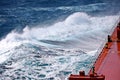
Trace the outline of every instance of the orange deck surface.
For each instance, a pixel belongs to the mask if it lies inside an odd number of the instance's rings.
[[[98,74],[102,74],[105,75],[105,80],[120,80],[120,41],[117,41],[118,38],[116,37],[118,36],[117,33],[117,26],[116,28],[113,33],[112,32],[111,39],[114,41],[106,43],[108,44],[108,48],[104,47],[97,59],[95,63],[94,64],[95,68],[95,72]],[[92,73],[91,69],[89,73],[90,75]]]
[[[112,45],[108,51],[107,55],[106,56],[102,62],[99,68],[96,72],[99,74],[100,72],[100,74],[104,74],[105,76],[105,80],[120,80],[120,42],[112,42]]]
[[[101,53],[96,61],[94,65],[95,66],[95,70],[97,74],[101,74],[105,75],[105,80],[120,80],[120,41],[117,41],[117,35],[116,37],[117,33],[117,28],[116,28],[111,36],[111,37],[113,41],[114,42],[108,42],[108,48],[103,48],[102,52]],[[90,70],[90,72],[89,75],[91,72]]]
[[[97,73],[99,75],[103,74],[105,76],[105,80],[120,80],[120,27],[118,31],[118,27],[117,26],[114,30],[114,31],[110,37],[112,41],[111,43],[111,41],[106,43],[107,45],[106,44],[104,48],[103,48],[96,61],[94,64],[95,73]],[[69,78],[69,80],[87,80],[85,79],[79,79],[82,77],[79,75],[71,75]],[[92,72],[92,68],[89,73],[89,76]],[[91,80],[93,79],[88,79]],[[96,80],[98,80],[97,78]]]

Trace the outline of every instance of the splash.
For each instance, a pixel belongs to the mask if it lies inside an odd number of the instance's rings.
[[[1,69],[2,71],[1,79],[22,79],[38,79],[38,78],[42,80],[67,80],[67,76],[71,73],[77,73],[80,69],[88,71],[93,60],[97,50],[104,40],[105,36],[109,34],[111,30],[114,26],[114,24],[118,18],[118,16],[114,16],[94,17],[89,15],[85,13],[79,12],[72,14],[62,22],[58,22],[53,25],[43,27],[41,26],[30,28],[27,26],[23,29],[23,33],[18,33],[14,31],[13,31],[6,36],[6,38],[2,39],[0,42],[1,46],[0,47],[0,59],[1,57],[0,64],[1,64],[5,67],[9,68],[9,70]],[[56,45],[51,47],[50,46],[50,45]]]
[[[118,17],[117,16],[113,16],[97,17],[93,17],[85,13],[79,12],[72,14],[67,18],[64,21],[55,23],[56,24],[44,27],[41,26],[30,28],[27,26],[23,29],[23,33],[21,33],[21,34],[14,31],[13,31],[7,35],[5,39],[1,40],[0,43],[3,46],[0,46],[0,52],[5,51],[8,49],[10,50],[11,49],[15,47],[15,46],[19,46],[20,44],[27,43],[36,43],[36,44],[40,42],[42,44],[40,41],[41,40],[50,40],[54,42],[55,41],[61,41],[61,44],[67,41],[69,42],[70,40],[77,43],[78,45],[78,42],[83,44],[92,39],[88,39],[90,38],[98,38],[100,40],[103,38],[101,37],[106,37],[106,36],[114,25]],[[84,40],[85,42],[82,41]],[[43,45],[44,47],[44,44]]]

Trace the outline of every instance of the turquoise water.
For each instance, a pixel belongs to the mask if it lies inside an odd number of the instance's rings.
[[[26,0],[16,1],[12,0],[8,1],[4,0],[5,1],[1,0],[0,3],[0,34],[1,38],[0,43],[0,80],[67,80],[68,76],[72,73],[77,74],[79,73],[79,70],[86,70],[86,74],[92,66],[98,54],[97,51],[102,47],[100,46],[104,43],[107,36],[110,32],[118,18],[119,8],[116,8],[120,5],[114,3],[120,2],[116,0],[112,4],[111,1],[104,0],[106,1],[103,1],[99,0],[95,1],[93,0],[89,1],[85,0],[84,1],[80,0],[65,1],[61,0],[59,1],[55,0],[51,1],[43,0],[38,1]],[[111,4],[115,7],[111,8],[111,12],[107,11]]]

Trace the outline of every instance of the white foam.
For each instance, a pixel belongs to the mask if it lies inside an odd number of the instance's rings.
[[[95,55],[97,51],[98,50],[96,50],[87,52],[86,53],[91,56],[95,56]]]
[[[40,8],[42,7],[38,8],[39,7],[35,8],[35,7],[30,9],[33,9],[31,10],[40,11],[55,11],[59,10],[72,11],[89,11],[102,10],[104,9],[105,5],[107,5],[107,3],[96,3],[94,4],[83,5],[79,6],[80,5],[76,6],[66,6],[54,7],[50,7]]]
[[[58,22],[52,25],[44,27],[41,26],[30,28],[27,26],[23,29],[23,33],[20,34],[14,31],[13,31],[7,35],[5,39],[2,39],[0,42],[0,54],[1,54],[18,46],[21,44],[28,43],[35,43],[33,42],[40,44],[42,43],[39,43],[39,40],[46,40],[61,41],[72,40],[76,40],[73,42],[77,42],[73,44],[76,44],[77,46],[77,47],[82,49],[82,47],[86,48],[87,42],[90,44],[89,48],[94,48],[98,46],[100,44],[96,42],[94,46],[93,43],[98,41],[94,41],[97,40],[96,37],[98,37],[98,39],[99,42],[101,38],[102,40],[109,32],[118,18],[118,16],[109,16],[97,17],[93,17],[85,13],[81,12],[77,12],[72,14],[67,18],[63,21],[62,22]],[[42,44],[42,45],[47,46],[49,45]],[[75,47],[75,45],[72,44],[73,46],[74,49]],[[6,60],[2,60],[0,61],[4,61]],[[89,42],[90,40],[92,42]],[[69,45],[71,45],[70,44],[66,44]],[[5,58],[2,54],[1,56],[3,56]],[[101,34],[102,32],[102,36]],[[92,35],[92,39],[91,37]],[[94,47],[91,47],[92,46]]]
[[[23,33],[21,34],[16,33],[18,32],[14,32],[14,31],[8,34],[5,39],[1,40],[0,43],[3,46],[0,46],[0,49],[8,47],[10,48],[11,46],[11,48],[20,44],[23,42],[25,42],[37,39],[38,40],[54,40],[63,41],[71,39],[77,36],[82,36],[79,34],[87,34],[87,36],[90,36],[91,34],[91,32],[95,34],[96,34],[99,29],[100,32],[98,33],[103,33],[104,30],[108,31],[112,28],[114,23],[116,22],[117,16],[113,16],[99,17],[92,17],[85,13],[79,12],[72,14],[62,22],[55,23],[55,24],[50,26],[44,27],[40,26],[36,28],[31,28],[31,29],[27,26],[23,29]]]
[[[1,40],[0,43],[3,46],[0,46],[0,51],[6,48],[10,48],[10,49],[14,47],[15,46],[20,45],[22,43],[31,41],[36,39],[39,40],[52,40],[63,41],[71,39],[76,37],[77,36],[82,36],[79,34],[83,34],[85,35],[86,33],[86,37],[91,35],[92,34],[96,34],[97,32],[98,36],[100,35],[98,33],[105,33],[102,31],[108,31],[112,28],[114,23],[116,22],[117,16],[113,16],[97,17],[92,17],[85,13],[79,12],[72,14],[62,22],[55,23],[55,24],[50,26],[44,27],[38,26],[40,27],[34,28],[34,27],[30,29],[27,25],[23,30],[23,33],[21,34],[16,33],[18,32],[14,32],[14,31],[8,34],[5,39]]]
[[[59,40],[57,41],[63,40],[61,41],[66,40],[71,38],[69,37],[80,36],[79,34],[82,33],[86,33],[86,32],[99,29],[104,30],[106,28],[110,28],[113,23],[114,20],[115,22],[114,18],[115,20],[115,16],[101,17],[91,17],[89,16],[85,13],[77,12],[79,13],[75,13],[69,16],[65,21],[56,23],[55,24],[48,27],[38,28],[31,28],[33,29],[25,28],[25,29],[24,33],[20,36],[21,38],[30,39],[37,38],[35,39],[42,40],[42,39],[46,40],[44,39],[49,40]],[[109,18],[113,18],[113,20],[112,20]]]
[[[2,63],[8,59],[9,56],[10,58],[9,54],[5,54],[7,53],[0,55],[0,63]]]

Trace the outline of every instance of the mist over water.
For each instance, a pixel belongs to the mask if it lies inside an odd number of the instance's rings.
[[[110,6],[109,1],[104,0],[106,1],[103,2],[99,0],[97,1],[96,2],[92,0],[89,2],[86,0],[84,2],[76,0],[69,1],[58,1],[54,2],[50,1],[49,4],[46,5],[47,0],[43,1],[33,1],[21,0],[19,3],[19,1],[12,4],[8,2],[1,1],[1,5],[3,5],[0,10],[0,35],[2,36],[0,42],[0,80],[67,80],[68,77],[71,73],[78,74],[79,70],[86,70],[86,74],[92,66],[98,54],[97,52],[100,48],[101,46],[106,40],[108,34],[111,34],[112,29],[114,29],[117,19],[118,21],[119,16],[118,14],[119,10],[115,12],[118,12],[115,14],[111,12],[109,15],[107,12],[105,12],[108,7],[109,9],[108,3]],[[118,2],[117,1],[117,0],[113,2],[114,3]],[[65,3],[66,2],[66,4],[62,4]],[[105,14],[102,13],[104,12]]]

